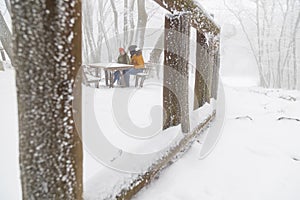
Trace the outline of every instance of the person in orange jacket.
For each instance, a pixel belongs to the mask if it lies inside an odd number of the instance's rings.
[[[142,50],[137,48],[132,56],[131,60],[131,64],[135,67],[128,70],[126,70],[124,77],[125,79],[126,87],[129,87],[130,85],[129,81],[130,77],[130,75],[135,75],[144,71],[145,65],[144,60],[142,54]]]

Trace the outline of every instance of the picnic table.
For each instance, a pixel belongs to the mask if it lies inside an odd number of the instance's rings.
[[[124,85],[125,85],[123,70],[127,70],[135,67],[134,66],[134,65],[121,64],[117,63],[91,63],[93,64],[88,64],[89,67],[95,69],[95,76],[100,78],[101,70],[104,70],[105,74],[105,79],[106,85],[112,88],[113,88],[113,86],[114,72],[119,70],[121,74],[121,84]],[[99,88],[99,83],[98,86]]]

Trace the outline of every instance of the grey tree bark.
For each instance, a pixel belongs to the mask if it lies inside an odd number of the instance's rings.
[[[150,64],[151,62],[154,66],[156,70],[156,75],[159,80],[160,77],[160,69],[161,65],[160,60],[162,53],[163,55],[164,41],[164,33],[162,33],[158,39],[153,49],[150,54]]]
[[[131,45],[134,40],[134,36],[135,32],[134,30],[135,26],[134,19],[134,8],[136,0],[124,0],[124,21],[123,30],[124,32],[123,45],[125,48],[126,49]]]
[[[137,2],[138,8],[138,20],[136,34],[136,43],[138,46],[138,47],[142,49],[144,46],[145,35],[147,23],[148,17],[145,6],[145,0],[140,0]]]
[[[11,0],[13,16],[12,20],[14,36],[13,45],[14,58],[16,71],[16,79],[19,114],[19,154],[23,199],[71,199],[78,200],[82,199],[82,145],[79,135],[81,131],[81,124],[74,124],[73,116],[75,112],[81,114],[81,89],[73,93],[74,84],[81,84],[75,81],[76,74],[80,74],[81,58],[81,0],[33,1],[29,3],[27,1]],[[74,99],[78,102],[73,105]]]
[[[107,32],[105,28],[104,19],[105,19],[104,14],[104,7],[103,3],[105,2],[101,1],[99,3],[99,28],[98,32],[103,34],[104,39],[106,47],[107,47],[108,61],[111,62],[113,61],[113,55],[112,51],[113,51],[111,46],[110,39]]]
[[[115,34],[117,40],[117,44],[120,48],[121,45],[121,42],[119,34],[119,27],[118,18],[118,14],[117,9],[115,4],[115,0],[110,0],[110,1],[112,8],[114,16],[114,20]]]
[[[300,26],[300,12],[297,17],[295,28],[293,32],[293,60],[294,70],[294,74],[293,79],[294,85],[293,89],[297,89],[298,83],[299,82],[298,77],[298,73],[299,69],[298,71],[299,64],[297,60],[297,34],[299,30],[298,30]]]
[[[93,33],[94,31],[94,27],[92,22],[94,10],[92,4],[88,1],[86,1],[82,3],[83,15],[82,19],[83,23],[83,45],[84,49],[83,54],[84,55],[83,60],[84,63],[88,63],[99,62],[99,52],[97,49],[97,43]]]

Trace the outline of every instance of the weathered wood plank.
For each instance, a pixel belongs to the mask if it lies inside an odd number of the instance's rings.
[[[191,25],[199,31],[204,32],[209,32],[215,34],[213,35],[218,35],[220,32],[220,28],[214,21],[211,16],[207,14],[201,6],[196,2],[192,0],[153,0],[157,3],[162,7],[174,14],[174,13],[183,12],[189,12],[192,14],[191,21]]]
[[[184,133],[188,133],[190,131],[189,126],[189,109],[188,94],[189,86],[188,82],[189,78],[189,70],[188,65],[190,40],[189,42],[190,32],[190,15],[184,13],[182,14],[174,15],[170,15],[166,16],[165,21],[165,32],[164,75],[163,99],[164,117],[164,129],[181,124],[182,130]]]

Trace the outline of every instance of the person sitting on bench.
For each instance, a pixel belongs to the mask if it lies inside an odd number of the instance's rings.
[[[130,59],[126,52],[125,53],[125,49],[123,48],[119,48],[119,52],[120,54],[118,58],[118,63],[121,64],[130,64]],[[115,83],[117,81],[119,82],[121,74],[122,73],[118,70],[119,71],[114,72],[114,79],[113,83]]]
[[[134,66],[135,67],[128,70],[125,70],[125,77],[124,75],[126,87],[129,87],[130,85],[129,81],[130,77],[130,75],[135,75],[144,71],[145,65],[144,60],[142,54],[142,50],[137,48],[136,48],[133,55],[132,54],[131,62]]]

